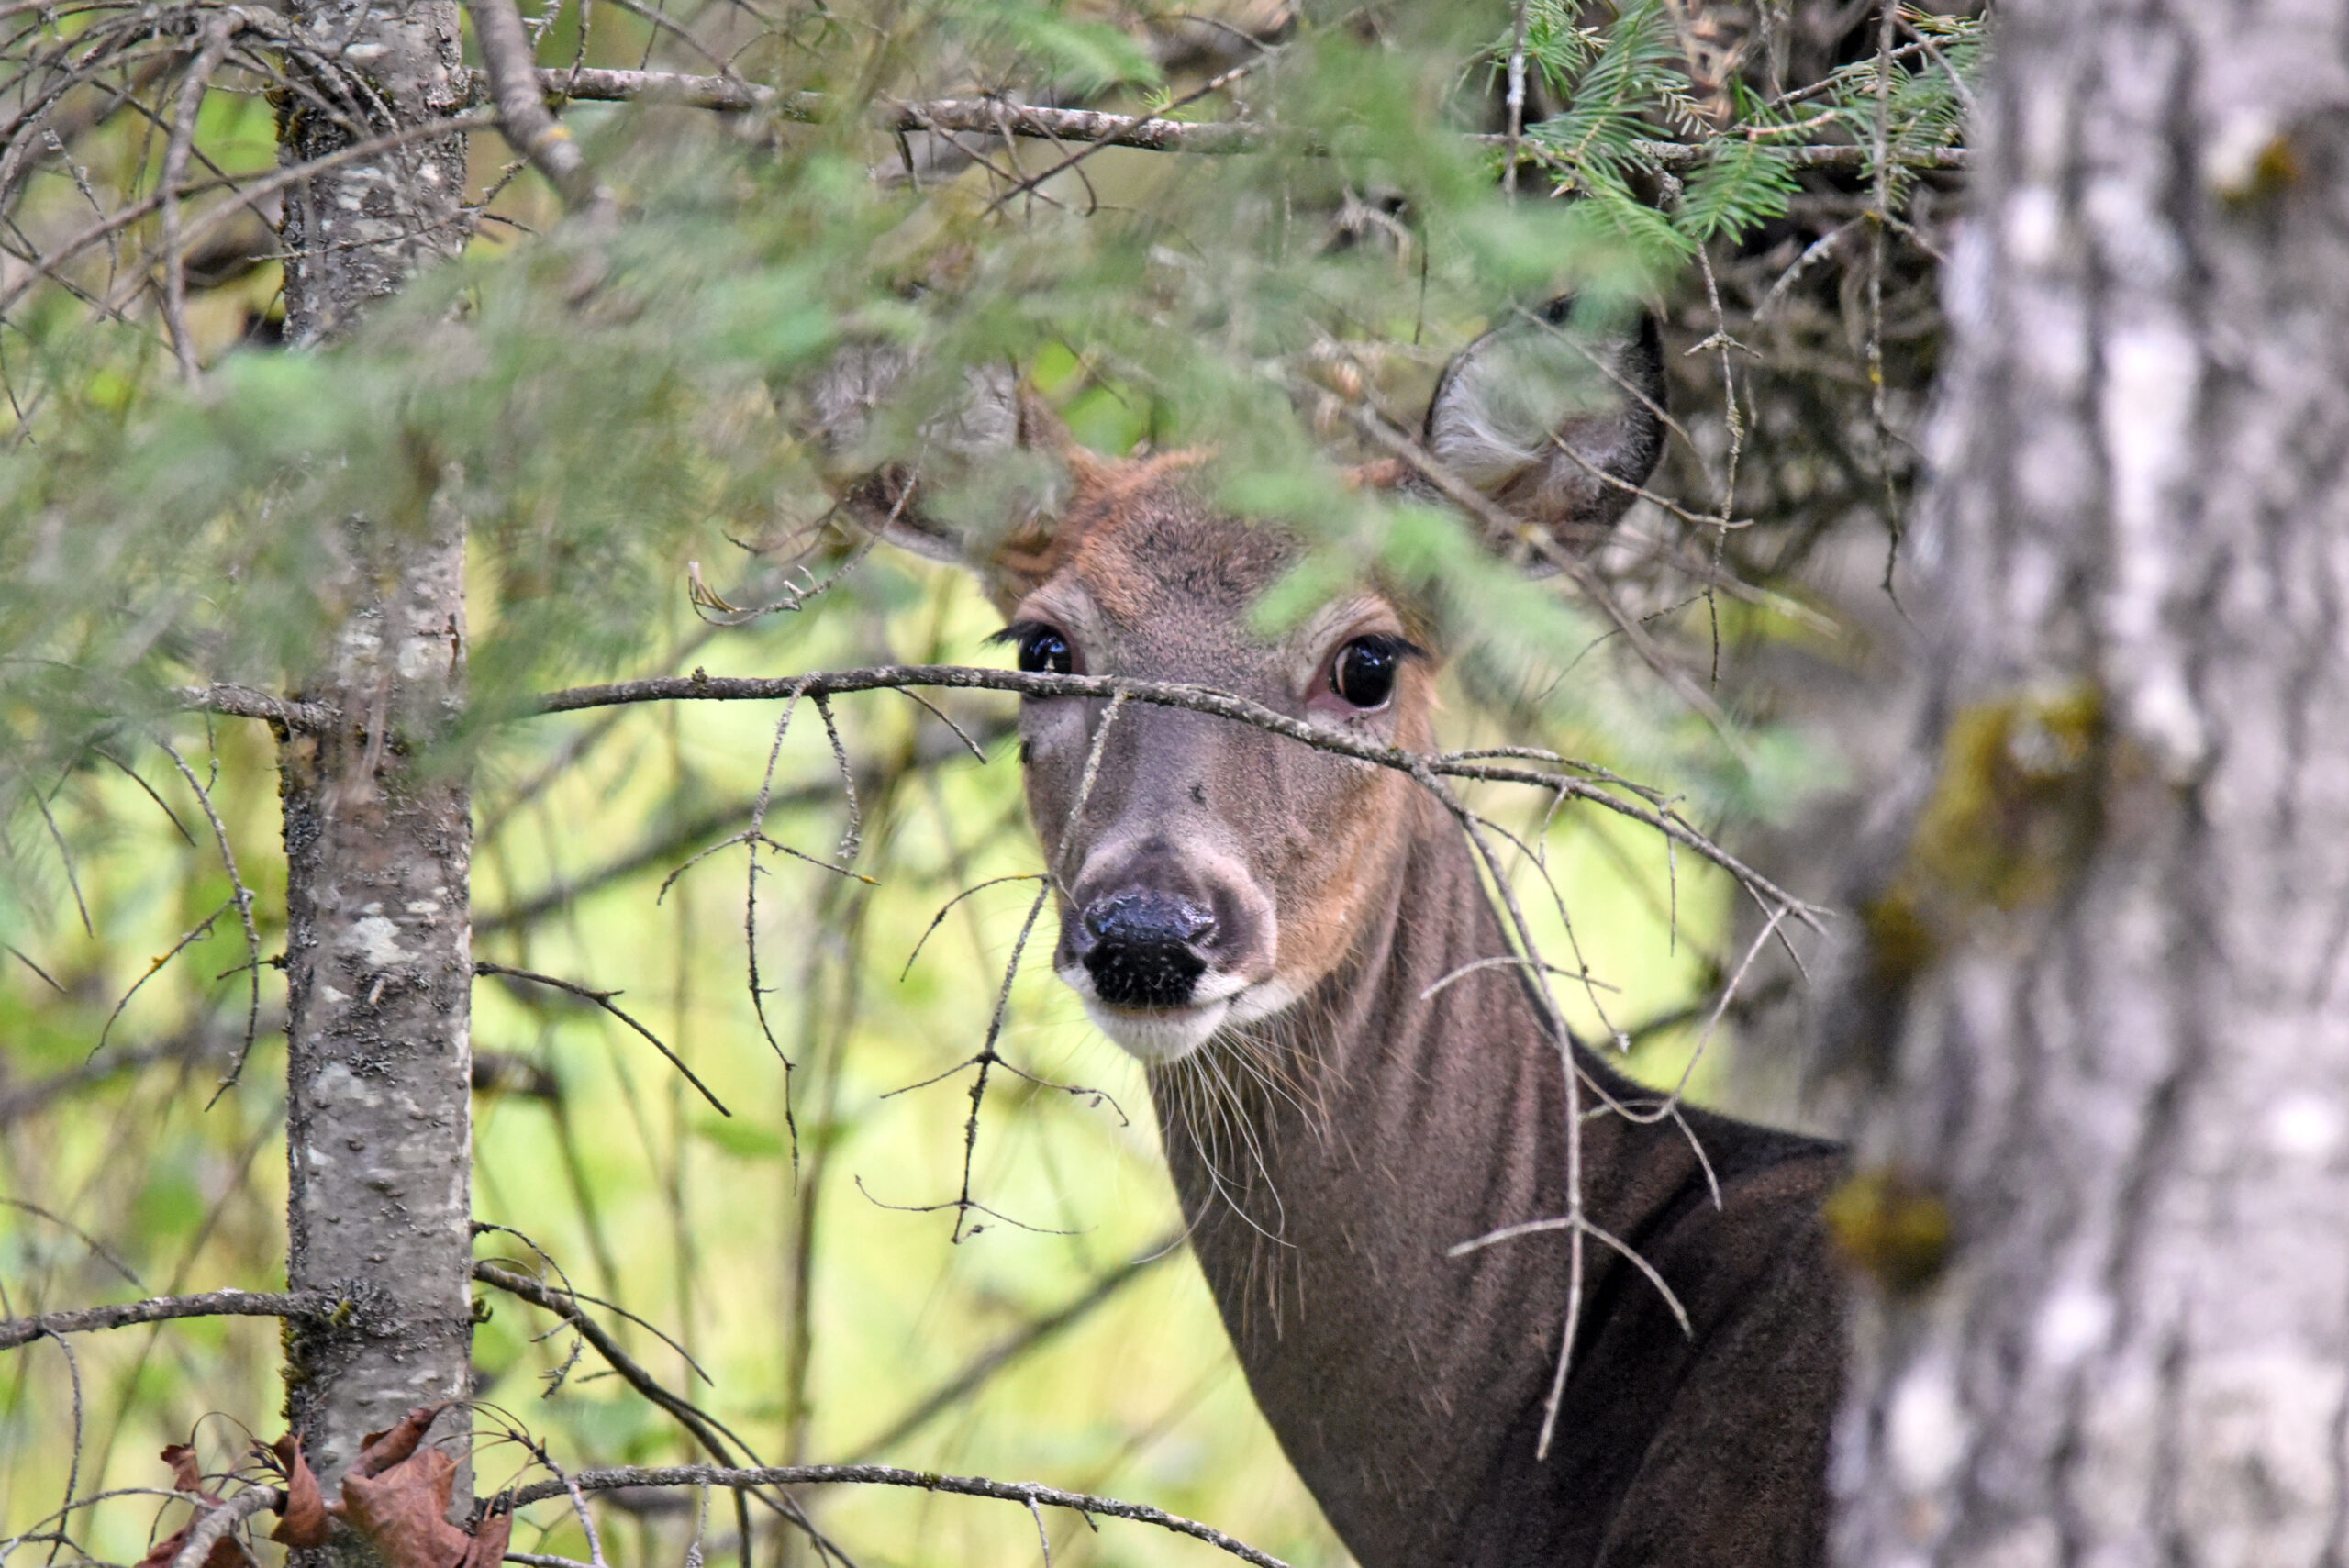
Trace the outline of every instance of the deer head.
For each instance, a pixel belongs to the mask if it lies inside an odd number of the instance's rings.
[[[1181,709],[1076,698],[1027,699],[1020,745],[1030,810],[1053,876],[1061,925],[1054,966],[1108,1035],[1152,1064],[1179,1060],[1224,1028],[1280,1014],[1339,969],[1429,809],[1411,781],[1397,772],[1319,751],[1247,725]],[[889,539],[925,554],[960,559],[977,572],[1010,623],[1000,634],[1023,670],[1152,677],[1219,689],[1329,729],[1420,750],[1429,747],[1440,634],[1428,607],[1366,573],[1277,636],[1256,630],[1256,602],[1304,556],[1304,543],[1283,529],[1233,516],[1215,504],[1211,452],[1196,450],[1111,462],[1086,453],[1006,372],[971,373],[962,405],[923,428],[931,453],[959,459],[1019,448],[1045,460],[1008,524],[985,536],[929,516],[907,471],[869,474],[850,487],[852,507]],[[1575,335],[1563,299],[1473,342],[1445,369],[1426,415],[1420,445],[1436,464],[1572,549],[1618,519],[1662,452],[1664,383],[1655,324],[1596,340]],[[818,428],[835,446],[853,446],[869,413],[906,373],[902,358],[846,355],[818,395]],[[1427,488],[1409,464],[1385,462],[1355,472],[1362,484]]]

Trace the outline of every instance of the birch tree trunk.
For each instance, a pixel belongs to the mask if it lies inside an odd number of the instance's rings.
[[[2337,1565],[2349,1547],[2349,27],[2336,0],[2200,0],[2092,6],[2020,0],[2002,10],[1998,87],[1984,106],[1976,215],[1948,284],[1955,349],[1930,452],[1937,475],[1913,549],[1941,688],[1902,839],[1863,912],[1868,958],[1834,1062],[1858,1096],[1854,1176],[1830,1216],[1867,1272],[1835,1472],[1842,1565]]]
[[[282,751],[282,792],[288,864],[290,1287],[350,1292],[360,1307],[348,1325],[302,1327],[288,1334],[288,1416],[330,1496],[365,1433],[392,1426],[410,1407],[465,1397],[470,1348],[470,804],[463,778],[440,771],[429,751],[462,702],[465,650],[462,522],[436,499],[440,478],[425,457],[411,487],[364,519],[319,519],[342,534],[348,617],[327,671],[300,694],[340,715],[327,732],[290,736]],[[334,168],[291,189],[284,206],[287,338],[300,348],[349,330],[369,303],[393,293],[417,268],[462,247],[463,139],[421,139]],[[321,83],[321,95],[342,101],[353,125],[308,109],[282,117],[284,154],[298,161],[456,112],[468,94],[452,0],[298,0],[294,17],[364,83],[363,104]],[[341,1531],[321,1556],[356,1559],[365,1549]],[[470,1418],[455,1410],[436,1430],[462,1433]],[[470,1505],[470,1474],[461,1472],[455,1507]]]

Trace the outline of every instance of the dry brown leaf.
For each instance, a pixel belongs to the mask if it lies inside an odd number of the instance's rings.
[[[202,1476],[195,1451],[192,1445],[175,1443],[166,1446],[161,1452],[161,1456],[173,1471],[175,1486],[181,1491],[205,1496],[202,1484]]]
[[[365,1435],[359,1453],[348,1474],[363,1478],[375,1477],[406,1460],[414,1452],[430,1425],[448,1406],[444,1403],[412,1407],[392,1429]]]
[[[224,1499],[217,1494],[205,1491],[195,1450],[189,1444],[171,1444],[161,1451],[161,1456],[173,1472],[175,1488],[207,1499],[198,1506],[197,1518]],[[155,1544],[137,1568],[168,1568],[184,1547],[194,1521]],[[232,1535],[217,1540],[208,1552],[202,1568],[249,1568],[250,1559]]]
[[[329,1533],[329,1520],[322,1492],[302,1450],[300,1440],[289,1432],[268,1448],[284,1479],[285,1501],[281,1520],[271,1531],[270,1540],[298,1549],[315,1548],[325,1544]]]
[[[328,1505],[296,1437],[289,1432],[264,1451],[284,1479],[284,1517],[270,1539],[298,1549],[324,1545],[333,1518],[340,1517],[372,1543],[388,1568],[498,1568],[511,1541],[511,1514],[486,1517],[472,1537],[447,1520],[456,1463],[438,1449],[418,1449],[420,1439],[445,1406],[417,1407],[387,1432],[369,1434],[343,1483],[340,1501]],[[231,1541],[221,1542],[203,1568],[249,1568],[250,1559]],[[139,1568],[167,1568],[186,1539],[184,1530],[156,1548]],[[193,1451],[177,1445],[165,1453],[185,1487],[195,1476]]]
[[[459,1568],[499,1568],[509,1544],[513,1521],[511,1514],[493,1514],[481,1519]]]
[[[346,1520],[371,1540],[389,1568],[459,1568],[474,1542],[447,1519],[456,1462],[438,1449],[422,1449],[376,1475],[362,1476],[355,1468],[343,1481],[342,1513]],[[412,1412],[406,1427],[418,1412]]]

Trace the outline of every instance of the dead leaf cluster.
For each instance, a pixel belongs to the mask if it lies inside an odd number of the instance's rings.
[[[510,1540],[511,1514],[490,1514],[472,1535],[448,1521],[457,1462],[442,1450],[421,1441],[446,1405],[415,1407],[389,1430],[368,1434],[343,1478],[340,1499],[328,1503],[295,1435],[289,1433],[266,1447],[256,1446],[254,1456],[280,1480],[279,1520],[269,1539],[298,1551],[324,1546],[338,1521],[370,1542],[388,1568],[496,1568]],[[195,1520],[154,1546],[137,1568],[172,1568],[199,1520],[228,1499],[205,1488],[193,1446],[174,1443],[161,1451],[180,1490],[200,1499]],[[216,1540],[200,1568],[253,1568],[251,1552],[231,1532]]]

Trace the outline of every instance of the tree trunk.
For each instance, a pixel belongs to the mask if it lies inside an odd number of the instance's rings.
[[[461,210],[466,168],[463,137],[419,138],[341,164],[294,185],[284,202],[281,235],[288,258],[285,267],[286,338],[295,345],[310,345],[349,329],[368,302],[391,295],[417,268],[462,250],[466,232]],[[297,100],[280,113],[281,154],[286,162],[321,157],[363,139],[370,140],[462,111],[472,89],[462,64],[457,0],[294,0],[289,11],[309,39],[346,65],[348,79],[313,83],[320,98],[339,106],[340,117]]]
[[[380,517],[340,522],[348,570],[338,587],[351,608],[326,673],[300,695],[340,714],[327,733],[289,737],[280,758],[288,870],[290,1286],[350,1292],[359,1307],[348,1325],[302,1328],[288,1335],[288,1416],[330,1496],[366,1432],[391,1427],[408,1407],[466,1396],[470,1351],[470,804],[462,776],[438,769],[429,751],[463,698],[463,524],[435,498],[440,477],[426,464],[408,497],[384,497]],[[337,167],[293,188],[284,206],[288,341],[310,347],[349,329],[368,303],[393,293],[417,267],[462,248],[465,158],[462,138],[422,139]],[[455,4],[441,0],[378,5],[308,0],[293,12],[312,39],[337,45],[358,86],[316,83],[354,123],[303,107],[282,117],[283,153],[298,160],[456,112],[466,97]],[[340,1532],[327,1557],[359,1556],[353,1538]],[[462,1432],[470,1421],[461,1410],[443,1418],[440,1432]],[[469,1506],[470,1474],[461,1473],[455,1507]]]
[[[2342,612],[2349,592],[2349,33],[2334,3],[2067,6],[2021,0],[2002,11],[1998,85],[1984,106],[1977,215],[1948,283],[1955,350],[1930,451],[1938,475],[1913,550],[1940,695],[1898,851],[1862,911],[1867,957],[1832,1061],[1857,1094],[1855,1173],[1830,1216],[1867,1273],[1836,1468],[1842,1565],[2338,1564],[2349,1550],[2349,680]]]

